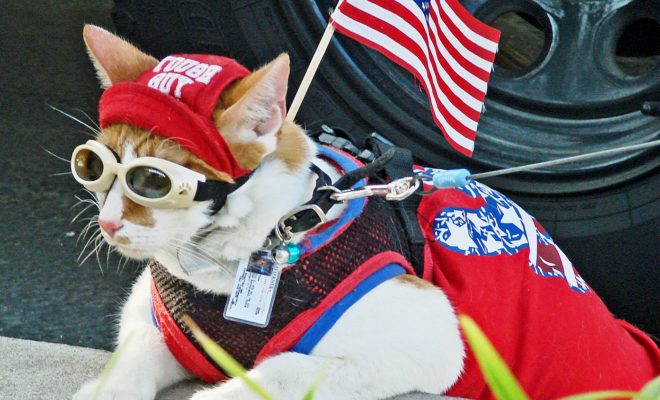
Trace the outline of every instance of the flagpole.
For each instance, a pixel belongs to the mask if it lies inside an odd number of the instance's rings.
[[[329,21],[327,26],[316,50],[312,58],[296,94],[288,111],[286,119],[289,121],[294,121],[303,100],[309,88],[321,61],[325,53],[335,31],[334,27]],[[338,8],[343,0],[340,0],[335,8]]]

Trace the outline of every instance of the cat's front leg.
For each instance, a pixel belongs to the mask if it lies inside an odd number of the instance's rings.
[[[324,379],[323,386],[332,385],[327,379],[336,380],[338,374],[343,377],[346,368],[352,368],[343,360],[320,357],[290,352],[278,355],[264,361],[252,370],[248,372],[248,376],[266,391],[270,395],[276,400],[301,399],[306,391],[320,379]],[[239,378],[234,378],[215,387],[205,389],[192,396],[191,400],[258,400],[262,399]],[[327,399],[344,399],[346,396],[330,397],[321,395],[314,398]]]
[[[453,308],[442,291],[429,283],[409,276],[402,276],[383,283],[367,294],[345,312],[313,349],[310,355],[288,352],[266,359],[249,372],[248,376],[262,387],[276,400],[299,400],[310,386],[319,383],[314,400],[375,400],[415,391],[439,394],[444,393],[458,378],[462,370],[464,349]],[[195,394],[191,400],[258,400],[257,396],[240,380],[233,379],[223,384]]]
[[[73,397],[74,400],[86,400],[90,399],[107,400],[150,400],[154,399],[158,391],[189,376],[173,357],[165,344],[159,331],[152,323],[150,307],[150,272],[147,267],[134,285],[130,295],[122,310],[118,340],[121,349],[117,362],[103,382],[98,378],[83,385]]]

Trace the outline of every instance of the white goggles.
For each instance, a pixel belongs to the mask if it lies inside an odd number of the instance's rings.
[[[225,202],[227,195],[237,189],[248,179],[249,175],[240,178],[234,183],[206,179],[204,175],[172,162],[154,157],[139,157],[125,164],[120,163],[115,153],[98,141],[90,140],[85,144],[77,146],[74,150],[71,159],[71,168],[74,178],[88,190],[96,192],[108,191],[117,177],[127,197],[140,205],[157,208],[189,208],[197,201],[215,200],[214,211],[219,210]]]

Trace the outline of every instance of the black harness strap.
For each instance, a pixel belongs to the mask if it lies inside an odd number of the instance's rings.
[[[415,194],[401,201],[389,202],[395,210],[404,227],[408,241],[411,258],[411,263],[417,275],[421,277],[423,273],[424,263],[424,248],[425,240],[417,219],[417,210],[421,201],[421,196]],[[390,159],[384,166],[385,175],[390,181],[411,176],[413,168],[413,158],[410,150],[385,143],[373,137],[367,139],[367,144],[371,146],[372,152],[378,157],[389,152],[395,152]]]
[[[362,179],[379,177],[389,181],[412,176],[413,158],[410,150],[394,146],[372,137],[368,141],[375,159],[362,167],[344,175],[336,182],[332,186],[338,190],[346,190]],[[328,211],[337,201],[330,198],[335,191],[331,189],[324,189],[323,186],[330,186],[329,178],[319,169],[314,166],[310,169],[317,174],[316,190],[311,200],[295,213],[280,221],[279,231],[293,234],[310,230],[324,222],[325,215]],[[401,222],[406,234],[409,249],[410,261],[417,275],[422,277],[424,264],[424,246],[425,240],[417,220],[417,210],[421,200],[421,196],[410,196],[402,201],[388,202],[395,212]],[[333,136],[326,132],[327,137]],[[325,140],[331,142],[335,141]]]
[[[330,182],[330,178],[317,167],[313,165],[309,168],[318,175],[315,191],[312,198],[295,213],[290,215],[280,223],[280,230],[284,231],[288,230],[292,234],[307,231],[312,229],[324,222],[325,215],[333,205],[339,202],[331,198],[336,189],[341,191],[349,189],[356,183],[365,178],[373,177],[381,172],[395,155],[393,148],[392,151],[387,151],[372,162],[365,165],[344,175],[338,180],[334,184]]]

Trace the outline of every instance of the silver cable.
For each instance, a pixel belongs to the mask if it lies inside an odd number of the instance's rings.
[[[530,164],[521,166],[502,169],[470,175],[470,179],[480,179],[526,171],[568,163],[586,160],[637,150],[654,147],[660,145],[660,139],[649,142],[632,145],[585,154],[548,161]]]

